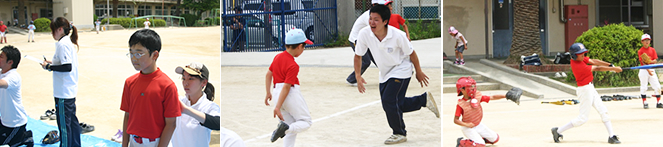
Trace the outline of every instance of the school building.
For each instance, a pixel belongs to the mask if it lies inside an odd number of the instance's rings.
[[[26,24],[32,20],[43,17],[51,19],[59,17],[64,17],[74,22],[74,25],[80,29],[93,29],[94,15],[101,17],[105,16],[116,17],[144,16],[147,15],[174,15],[176,8],[177,0],[0,0],[0,20],[6,22],[10,21],[13,27],[13,19],[19,17],[18,11],[19,1],[22,1],[25,9],[25,18],[27,18],[25,22],[19,22],[19,24]],[[188,9],[180,9],[181,14],[195,13]],[[202,13],[202,18],[207,17],[210,13]],[[115,10],[113,5],[118,5]]]
[[[568,50],[568,40],[574,41],[578,35],[587,30],[597,26],[603,26],[607,24],[620,23],[633,26],[651,35],[653,40],[651,44],[656,44],[658,38],[663,40],[663,9],[652,9],[663,7],[663,1],[653,0],[538,0],[538,14],[517,14],[521,15],[530,15],[539,18],[539,34],[513,34],[514,29],[523,29],[513,27],[515,23],[523,23],[514,21],[514,13],[513,2],[526,1],[532,2],[532,0],[443,0],[443,51],[449,56],[454,56],[454,48],[455,40],[446,32],[451,25],[455,27],[468,39],[468,49],[464,53],[465,58],[504,58],[508,57],[512,42],[512,37],[517,35],[534,36],[538,35],[541,42],[541,52],[547,55],[554,55]],[[568,34],[564,31],[570,30]]]

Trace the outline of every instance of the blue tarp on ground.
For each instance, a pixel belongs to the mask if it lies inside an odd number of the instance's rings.
[[[52,147],[59,147],[60,142],[53,144],[42,144],[41,141],[46,135],[49,131],[53,130],[57,130],[57,126],[53,126],[39,120],[36,120],[32,118],[28,118],[27,129],[33,131],[33,138],[35,142],[35,146]],[[93,136],[89,135],[81,134],[81,146],[88,147],[121,147],[121,144],[113,141]]]

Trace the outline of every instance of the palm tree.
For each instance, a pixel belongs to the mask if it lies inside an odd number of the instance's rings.
[[[514,28],[513,33],[512,44],[510,50],[510,55],[504,64],[515,64],[519,63],[521,54],[526,56],[531,55],[534,53],[540,55],[542,62],[547,62],[542,54],[542,50],[540,38],[539,25],[539,0],[514,0]]]

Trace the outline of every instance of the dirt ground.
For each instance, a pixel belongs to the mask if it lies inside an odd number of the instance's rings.
[[[599,115],[594,109],[590,110],[589,121],[581,126],[570,129],[562,133],[564,137],[560,143],[553,143],[551,128],[564,125],[579,115],[579,105],[563,105],[541,104],[542,101],[554,101],[570,99],[578,99],[574,97],[544,99],[536,99],[523,97],[519,106],[512,102],[504,99],[482,104],[484,115],[482,123],[492,130],[499,134],[500,138],[499,142],[492,146],[566,146],[570,147],[581,146],[658,146],[662,143],[660,139],[662,130],[659,125],[662,120],[663,109],[655,108],[656,99],[647,99],[650,109],[642,109],[642,99],[603,102],[608,109],[614,132],[619,138],[622,143],[618,145],[608,144],[608,133]],[[457,137],[464,137],[459,126],[453,123],[455,108],[458,98],[455,93],[445,93],[443,102],[443,146],[455,146]],[[599,95],[611,95],[616,94],[637,96],[640,92],[624,92],[622,93],[603,93]],[[505,94],[506,91],[483,91],[484,95]]]
[[[84,122],[95,126],[96,130],[87,134],[102,138],[109,139],[121,128],[124,112],[120,110],[121,96],[125,79],[136,73],[126,54],[129,50],[128,43],[129,38],[137,29],[128,30],[108,31],[97,34],[93,32],[79,32],[79,89],[77,97],[77,115],[80,122]],[[162,50],[157,62],[158,67],[172,79],[177,84],[179,96],[183,96],[184,92],[181,86],[181,76],[174,72],[176,67],[194,62],[204,63],[210,71],[210,81],[217,88],[215,103],[220,104],[220,60],[219,27],[192,28],[156,28],[155,30],[160,35],[162,43]],[[22,60],[19,65],[18,70],[22,77],[22,89],[23,103],[30,118],[38,119],[48,109],[54,109],[54,100],[52,94],[52,73],[44,70],[35,62],[30,60]],[[10,45],[16,46],[22,54],[40,58],[44,55],[50,60],[55,52],[55,41],[49,33],[37,33],[34,43],[27,43],[27,35],[9,34],[7,36]],[[212,137],[211,146],[219,146],[219,131],[212,131]],[[56,125],[55,120],[45,120],[49,125]],[[8,44],[0,44],[4,46]]]
[[[314,122],[310,129],[297,135],[296,146],[387,146],[382,143],[393,133],[387,123],[386,118],[380,102],[378,87],[378,70],[374,67],[369,68],[364,75],[368,83],[366,93],[360,94],[356,88],[345,83],[345,79],[352,70],[352,67],[328,67],[304,66],[300,69],[299,79],[302,86],[301,90]],[[271,101],[272,106],[265,106],[264,101],[265,95],[265,77],[268,67],[243,66],[222,66],[222,113],[222,126],[236,132],[245,142],[247,146],[284,146],[281,139],[271,144],[269,137],[278,124],[278,118],[273,118],[272,111],[276,102],[276,98]],[[404,118],[408,131],[407,142],[390,146],[440,146],[441,120],[426,108],[417,111],[405,113]],[[441,89],[441,68],[423,68],[424,72],[430,77],[430,86],[421,88],[416,80],[411,80],[406,96],[418,95],[426,91],[431,91],[440,107]]]

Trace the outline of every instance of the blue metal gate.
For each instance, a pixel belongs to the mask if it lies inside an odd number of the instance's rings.
[[[222,6],[223,32],[223,52],[230,52],[276,51],[285,50],[284,40],[286,32],[293,28],[303,29],[307,37],[315,43],[311,45],[305,47],[313,47],[322,45],[333,42],[337,39],[337,10],[336,0],[223,0]]]

